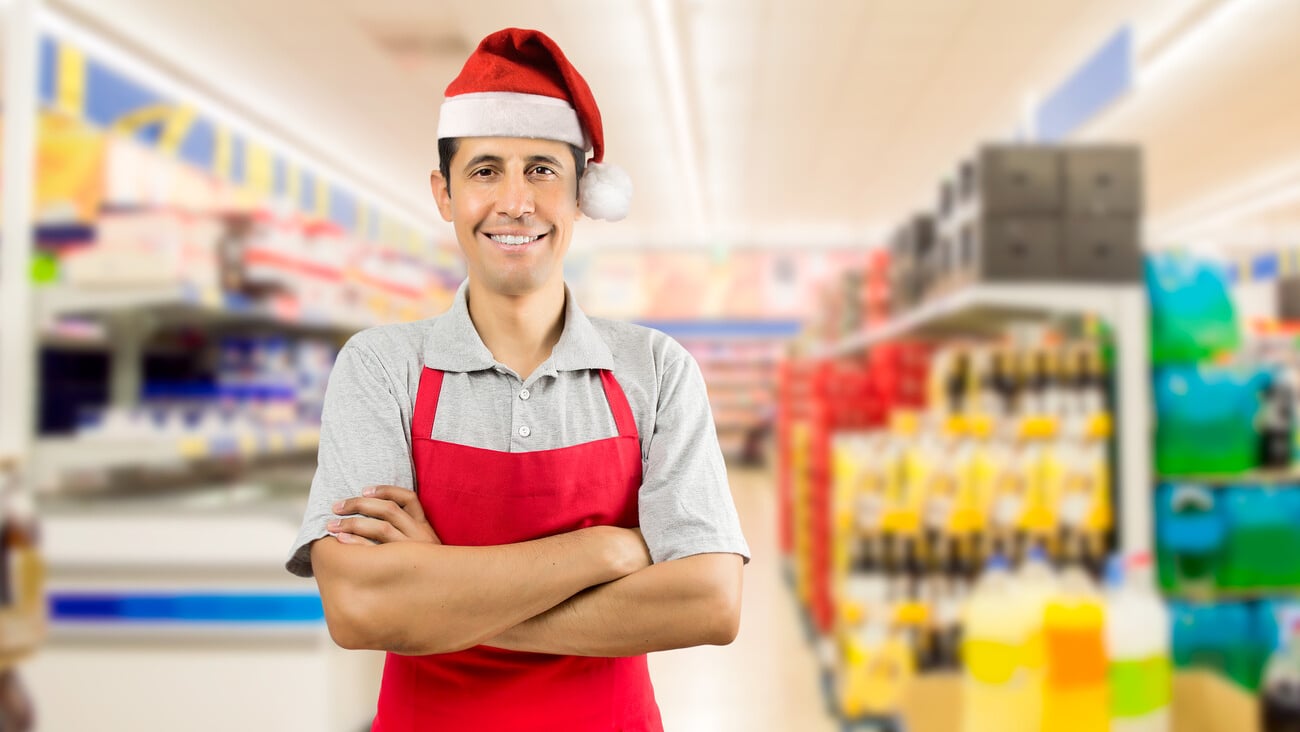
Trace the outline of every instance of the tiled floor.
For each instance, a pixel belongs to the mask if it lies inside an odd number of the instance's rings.
[[[731,482],[736,504],[753,557],[746,569],[741,629],[737,640],[728,647],[704,647],[654,654],[650,658],[651,673],[667,731],[673,732],[830,732],[838,727],[826,713],[814,659],[801,631],[792,595],[781,576],[780,556],[776,542],[776,509],[774,477],[770,471],[731,469]]]

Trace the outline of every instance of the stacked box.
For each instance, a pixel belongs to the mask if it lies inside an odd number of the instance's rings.
[[[990,145],[981,149],[973,160],[966,161],[959,168],[950,212],[938,224],[948,248],[946,285],[951,286],[975,280],[992,282],[1053,280],[1060,275],[1061,246],[1059,222],[1064,211],[1061,160],[1057,147],[1010,145]]]
[[[894,312],[903,312],[920,303],[929,287],[931,275],[930,262],[935,243],[935,233],[934,218],[928,214],[917,214],[904,223],[895,234],[891,246],[891,267],[893,274],[891,285]]]
[[[935,291],[942,292],[972,281],[997,282],[1137,282],[1141,275],[1140,217],[1141,213],[1140,155],[1137,147],[1113,145],[1068,146],[1020,145],[986,145],[971,159],[960,164],[955,180],[941,184],[937,218],[941,254],[935,256],[939,269]]]
[[[1142,182],[1139,150],[1135,146],[1094,145],[1065,148],[1062,153],[1065,197],[1065,209],[1062,227],[1062,272],[1071,279],[1087,281],[1138,282],[1142,275],[1140,224],[1142,211]]]

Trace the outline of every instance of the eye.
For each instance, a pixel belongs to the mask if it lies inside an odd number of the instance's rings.
[[[474,177],[484,178],[492,175],[494,172],[491,168],[485,167],[474,170],[469,176]]]
[[[532,171],[534,174],[546,176],[553,176],[557,173],[552,169],[546,166],[535,166]]]

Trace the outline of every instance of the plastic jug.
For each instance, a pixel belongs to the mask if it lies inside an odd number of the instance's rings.
[[[1160,585],[1165,591],[1186,590],[1212,591],[1216,584],[1216,576],[1227,533],[1223,514],[1219,509],[1218,491],[1198,485],[1161,484],[1156,491],[1156,535]]]
[[[1029,550],[1025,561],[1017,572],[1015,589],[1018,603],[1026,623],[1026,632],[1020,660],[1020,672],[1025,679],[1024,692],[1021,703],[1029,720],[1027,729],[1042,730],[1043,700],[1046,689],[1046,652],[1043,623],[1047,606],[1059,591],[1057,576],[1049,564],[1045,551],[1040,546]]]
[[[1240,486],[1229,490],[1221,500],[1229,537],[1218,573],[1218,586],[1228,588],[1287,588],[1300,586],[1300,492],[1293,487]]]
[[[1236,349],[1241,341],[1235,314],[1225,279],[1213,263],[1180,253],[1166,253],[1149,257],[1145,264],[1145,275],[1151,303],[1152,364],[1156,365],[1201,362],[1219,353]]]
[[[962,695],[963,703],[962,732],[1024,732],[1034,729],[1033,710],[1025,705],[1026,695],[1032,692],[1020,670],[1021,659],[1031,618],[1025,617],[1023,603],[1018,602],[1006,561],[996,555],[988,563],[965,609],[965,637],[963,643],[964,670]]]
[[[1124,567],[1119,557],[1113,557],[1107,573],[1108,590],[1106,600],[1106,646],[1109,662],[1110,723],[1112,732],[1167,732],[1170,728],[1171,667],[1170,654],[1170,623],[1167,610],[1154,589],[1150,554],[1140,553],[1130,558]]]
[[[1250,607],[1243,603],[1206,604],[1170,602],[1170,615],[1173,628],[1172,637],[1173,658],[1176,667],[1206,668],[1220,672],[1244,687],[1252,690],[1258,685],[1260,666],[1259,643]]]
[[[1238,473],[1257,467],[1259,459],[1259,442],[1256,420],[1260,404],[1260,392],[1271,377],[1268,371],[1244,368],[1166,367],[1156,371],[1154,382],[1154,398],[1156,409],[1155,463],[1158,473],[1165,476],[1196,474]],[[1206,435],[1213,435],[1215,439],[1207,440]]]
[[[1048,602],[1044,613],[1043,632],[1046,661],[1046,676],[1043,700],[1042,729],[1054,732],[1107,732],[1109,721],[1107,678],[1108,673],[1104,634],[1104,607],[1095,587],[1082,568],[1070,567],[1062,573],[1060,593]]]

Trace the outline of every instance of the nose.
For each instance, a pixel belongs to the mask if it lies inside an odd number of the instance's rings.
[[[535,209],[534,192],[532,187],[523,173],[503,175],[501,193],[498,200],[498,213],[517,219],[533,213]]]

